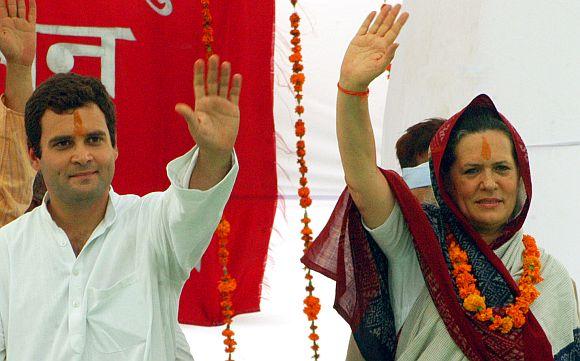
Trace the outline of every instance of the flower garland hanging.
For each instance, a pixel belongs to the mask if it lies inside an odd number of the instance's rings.
[[[232,318],[234,315],[232,295],[237,285],[235,278],[228,272],[229,254],[227,247],[229,240],[230,228],[230,224],[223,216],[216,231],[219,246],[218,251],[219,262],[222,268],[223,273],[218,284],[218,288],[221,298],[220,305],[224,319],[225,329],[221,332],[224,337],[225,351],[228,355],[227,361],[233,361],[232,354],[235,350],[237,344],[233,337],[235,334],[231,328]],[[214,40],[213,35],[212,18],[209,6],[210,0],[201,0],[203,23],[202,40],[206,53],[206,58],[209,58],[213,53],[212,45]]]
[[[206,55],[208,59],[213,53],[212,44],[214,39],[213,36],[212,18],[211,13],[209,8],[209,4],[210,0],[201,0],[203,22],[202,37],[202,43],[204,44],[206,51]]]
[[[232,354],[235,350],[236,342],[233,338],[234,333],[231,329],[232,318],[234,314],[232,299],[232,294],[236,287],[237,286],[236,281],[228,272],[227,267],[229,260],[229,253],[227,249],[228,237],[230,233],[230,224],[224,217],[218,226],[216,233],[218,237],[219,247],[218,255],[219,257],[219,262],[222,267],[223,273],[218,285],[218,289],[220,293],[222,301],[219,303],[222,309],[222,313],[226,327],[222,332],[222,334],[225,338],[224,343],[226,346],[225,351],[228,355],[228,361],[232,361]]]
[[[300,185],[298,192],[300,199],[300,205],[304,210],[304,214],[302,219],[303,227],[301,231],[301,238],[304,242],[304,252],[311,246],[313,240],[312,231],[309,225],[311,221],[308,215],[307,209],[311,204],[310,191],[307,186],[308,182],[306,175],[308,170],[305,159],[306,151],[305,142],[303,138],[306,132],[305,122],[301,119],[305,108],[301,105],[303,85],[305,81],[305,76],[303,72],[302,58],[300,40],[300,29],[299,31],[300,18],[296,11],[296,6],[297,0],[291,0],[294,10],[290,17],[291,29],[290,33],[292,36],[291,42],[292,46],[292,55],[288,58],[292,64],[292,74],[290,80],[293,85],[294,95],[296,101],[295,112],[299,117],[295,124],[295,133],[298,138],[296,154],[298,158],[299,170],[301,176],[299,181]],[[314,296],[313,276],[310,269],[305,268],[306,272],[305,279],[308,281],[306,289],[308,294],[303,302],[305,306],[303,311],[307,316],[310,326],[310,331],[309,338],[312,342],[311,348],[314,352],[313,359],[318,360],[320,356],[318,352],[319,348],[318,342],[320,336],[316,333],[317,327],[315,323],[317,319],[320,309],[320,300]]]
[[[452,274],[459,292],[459,296],[463,301],[463,307],[468,311],[474,313],[477,320],[492,323],[487,327],[492,331],[497,331],[506,334],[514,328],[521,328],[525,323],[529,307],[540,294],[534,285],[543,280],[540,274],[541,267],[539,251],[534,238],[528,235],[522,236],[525,249],[522,254],[523,258],[523,273],[518,282],[518,288],[520,292],[512,304],[499,308],[493,309],[486,306],[485,299],[477,287],[475,277],[471,274],[472,267],[468,262],[468,256],[461,248],[451,233],[446,237],[449,241],[449,253],[453,268]]]

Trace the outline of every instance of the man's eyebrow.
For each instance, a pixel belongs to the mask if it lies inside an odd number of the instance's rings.
[[[56,136],[49,140],[49,145],[51,145],[51,146],[63,141],[72,140],[72,136],[68,135],[63,135],[65,136]]]
[[[95,131],[87,133],[85,136],[85,137],[98,136],[106,137],[107,135],[107,133],[101,130],[97,131]]]

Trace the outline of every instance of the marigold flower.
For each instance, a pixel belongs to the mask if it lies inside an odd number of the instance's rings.
[[[303,121],[300,120],[296,122],[295,126],[295,130],[296,136],[301,137],[303,137],[305,134],[305,125]]]
[[[231,292],[235,290],[237,286],[235,279],[229,279],[220,281],[218,285],[218,289],[220,293],[227,293]]]
[[[300,43],[300,38],[298,36],[294,36],[291,40],[291,44],[294,45],[296,45]]]
[[[488,327],[489,330],[494,331],[499,328],[502,324],[502,317],[500,316],[495,315],[493,318],[492,324]]]
[[[491,308],[487,308],[485,309],[480,311],[476,314],[476,318],[480,321],[486,321],[490,320],[493,316],[493,311]]]
[[[465,298],[463,304],[464,308],[468,310],[469,311],[473,312],[482,310],[486,308],[485,299],[485,298],[478,295],[472,294]]]
[[[308,187],[301,187],[298,191],[298,195],[301,197],[308,197],[310,193],[310,191]]]
[[[504,317],[502,320],[502,322],[500,328],[501,333],[507,334],[506,333],[510,332],[513,326],[513,322],[511,318],[509,317]]]
[[[300,185],[302,186],[306,186],[307,184],[307,178],[305,177],[301,177],[300,180]]]
[[[290,19],[291,22],[296,22],[300,21],[300,19],[299,15],[295,12],[291,14]]]
[[[308,228],[310,227],[305,226],[301,231],[302,234],[305,235],[311,235],[312,233],[312,229]]]
[[[308,197],[305,197],[300,199],[300,206],[303,208],[305,208],[311,205],[312,203],[312,199]]]
[[[305,77],[303,73],[293,73],[295,74],[291,75],[291,79],[290,79],[292,84],[303,84],[305,80]]]
[[[294,63],[293,68],[293,72],[301,72],[303,70],[304,66],[302,64],[298,63]]]
[[[290,32],[291,35],[295,37],[301,36],[300,35],[300,31],[297,29],[292,29]]]
[[[230,338],[236,334],[230,329],[226,329],[222,331],[222,335],[227,337]]]
[[[315,341],[319,340],[319,336],[315,333],[311,333],[309,336],[309,339],[313,341]]]

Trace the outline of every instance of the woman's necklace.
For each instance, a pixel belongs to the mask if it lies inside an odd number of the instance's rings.
[[[534,238],[528,235],[522,236],[525,249],[522,254],[523,258],[523,273],[518,282],[519,293],[514,302],[504,307],[492,309],[486,306],[485,298],[476,286],[476,279],[471,272],[472,268],[469,262],[466,252],[462,250],[452,233],[448,233],[447,238],[449,242],[449,253],[453,268],[452,275],[459,291],[459,295],[463,302],[463,307],[468,311],[475,314],[477,320],[490,323],[488,328],[493,331],[497,330],[502,333],[507,334],[514,328],[521,328],[526,322],[525,316],[530,306],[540,294],[534,285],[543,280],[540,274],[540,254]]]

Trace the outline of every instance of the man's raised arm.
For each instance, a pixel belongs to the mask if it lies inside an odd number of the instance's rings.
[[[6,59],[6,83],[5,91],[0,107],[0,226],[5,225],[25,212],[29,205],[32,197],[32,185],[35,173],[30,164],[27,154],[28,150],[23,115],[26,102],[32,93],[32,83],[31,72],[36,50],[36,5],[35,0],[30,0],[28,12],[24,1],[8,0],[0,0],[0,50]]]
[[[176,105],[176,111],[182,115],[187,122],[190,133],[199,148],[199,153],[196,165],[189,181],[189,189],[208,190],[224,178],[231,168],[232,164],[232,152],[239,128],[240,112],[238,107],[242,78],[240,74],[234,74],[230,89],[231,65],[227,62],[221,63],[221,72],[218,72],[219,56],[213,55],[208,60],[207,82],[204,75],[205,71],[205,62],[200,59],[194,63],[194,78],[195,110],[183,103]]]

